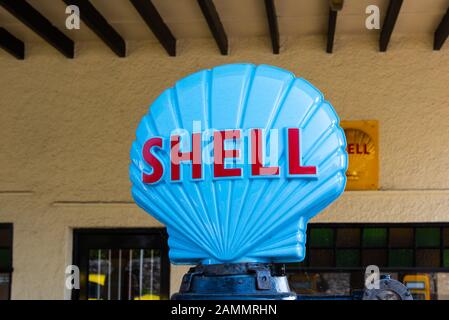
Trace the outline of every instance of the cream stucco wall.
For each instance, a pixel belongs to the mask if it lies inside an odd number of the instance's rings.
[[[128,153],[138,121],[159,93],[178,79],[194,71],[226,63],[245,62],[272,64],[285,68],[310,81],[323,91],[343,120],[376,119],[380,122],[380,190],[373,192],[348,192],[314,221],[343,222],[449,221],[449,46],[438,52],[432,51],[431,37],[394,38],[387,53],[378,53],[375,38],[345,36],[336,38],[335,54],[324,53],[324,40],[321,36],[283,39],[285,51],[278,55],[272,55],[268,39],[233,40],[231,56],[220,56],[211,39],[180,41],[178,57],[168,57],[156,43],[130,43],[128,58],[118,58],[99,42],[78,44],[76,60],[68,60],[46,44],[27,44],[27,59],[19,62],[0,50],[0,222],[14,222],[14,266],[12,295],[13,299],[61,299],[68,296],[64,289],[64,269],[71,261],[72,228],[89,227],[132,227],[157,226],[157,222],[132,203],[128,178]],[[172,294],[178,290],[180,278],[187,268],[173,267],[172,272]]]

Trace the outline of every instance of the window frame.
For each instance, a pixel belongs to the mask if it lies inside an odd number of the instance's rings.
[[[8,296],[7,300],[11,300],[12,284],[12,275],[14,270],[13,265],[13,244],[14,234],[13,223],[0,223],[0,230],[8,230],[10,235],[9,241],[10,245],[11,246],[0,246],[0,249],[9,249],[10,255],[9,259],[10,263],[10,267],[8,268],[3,268],[5,269],[0,268],[0,273],[5,274],[9,274],[9,281]]]
[[[88,286],[85,284],[83,288],[81,283],[83,279],[87,279],[86,270],[80,265],[85,263],[85,257],[82,257],[82,251],[86,249],[96,249],[104,245],[109,249],[132,249],[136,248],[135,241],[132,237],[147,236],[159,236],[162,241],[160,246],[161,256],[161,285],[161,292],[170,299],[170,262],[168,256],[168,235],[165,228],[81,228],[73,229],[73,240],[72,263],[80,268],[80,289],[71,289],[71,300],[79,300],[87,297]],[[88,241],[82,237],[91,237],[91,242],[88,247],[83,246],[82,241]],[[125,237],[126,243],[123,243],[123,237]],[[137,246],[141,245],[143,249],[143,244],[137,244]],[[92,239],[98,237],[100,239]]]
[[[380,267],[382,272],[449,272],[449,267],[444,267],[444,250],[448,250],[449,247],[444,245],[444,228],[449,228],[449,222],[409,223],[402,223],[309,223],[307,229],[306,256],[302,265],[292,264],[286,264],[286,268],[287,272],[296,272],[300,271],[307,272],[345,272],[364,271],[366,266],[362,266],[362,253],[364,249],[374,249],[387,250],[387,266]],[[333,249],[333,267],[314,267],[309,265],[310,253],[310,249],[322,249],[315,246],[311,246],[310,240],[311,228],[330,228],[334,230],[333,239],[333,246],[325,249]],[[362,243],[363,239],[363,228],[387,228],[386,245],[381,247],[364,247]],[[416,228],[438,228],[440,232],[439,247],[418,247],[416,241]],[[413,245],[407,248],[390,246],[390,232],[392,228],[413,228]],[[413,250],[413,267],[392,267],[388,266],[390,249],[408,249]],[[337,233],[335,230],[347,228],[360,228],[360,242],[358,247],[337,247]],[[440,250],[440,267],[418,267],[417,264],[416,254],[419,249],[430,250],[435,249]],[[340,250],[345,249],[359,249],[359,267],[337,267],[336,258],[337,260],[337,248]]]

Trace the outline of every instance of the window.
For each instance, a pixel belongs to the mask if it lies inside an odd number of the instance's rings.
[[[9,300],[11,292],[11,281],[13,268],[12,267],[12,241],[13,233],[12,224],[0,224],[0,300]]]
[[[306,258],[302,263],[290,264],[286,266],[292,288],[298,288],[297,292],[301,294],[323,293],[330,294],[347,294],[363,289],[365,268],[369,265],[377,265],[382,273],[387,273],[401,281],[408,282],[411,286],[418,283],[430,291],[426,294],[422,293],[416,293],[416,297],[428,297],[442,299],[449,299],[449,224],[440,224],[434,223],[420,224],[325,224],[316,223],[308,225],[308,236],[306,246]]]
[[[80,290],[73,290],[72,299],[93,300],[156,300],[169,298],[169,288],[170,266],[168,256],[167,236],[164,229],[104,229],[98,230],[86,229],[74,230],[74,264],[80,267]]]
[[[418,268],[422,270],[428,269],[432,271],[439,269],[449,271],[449,224],[387,224],[383,225],[375,224],[318,224],[309,224],[306,257],[305,261],[299,265],[293,263],[292,267],[299,267],[311,269],[320,268],[353,270],[364,269],[370,264],[374,264],[385,269],[397,270],[397,268]]]

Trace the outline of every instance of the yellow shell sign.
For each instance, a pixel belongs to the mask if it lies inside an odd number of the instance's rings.
[[[341,121],[341,125],[345,132],[347,143],[347,150],[349,157],[349,165],[346,173],[347,177],[347,181],[346,190],[378,190],[379,167],[378,120],[367,120],[365,121]]]

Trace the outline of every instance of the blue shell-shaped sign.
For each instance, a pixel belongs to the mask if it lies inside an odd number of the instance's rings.
[[[346,141],[334,109],[310,83],[282,69],[265,65],[229,64],[198,72],[179,81],[160,95],[140,122],[131,151],[130,177],[132,184],[132,195],[137,204],[167,226],[169,236],[170,258],[173,263],[188,264],[208,264],[250,262],[295,262],[304,260],[307,222],[336,199],[344,190],[347,165]]]

